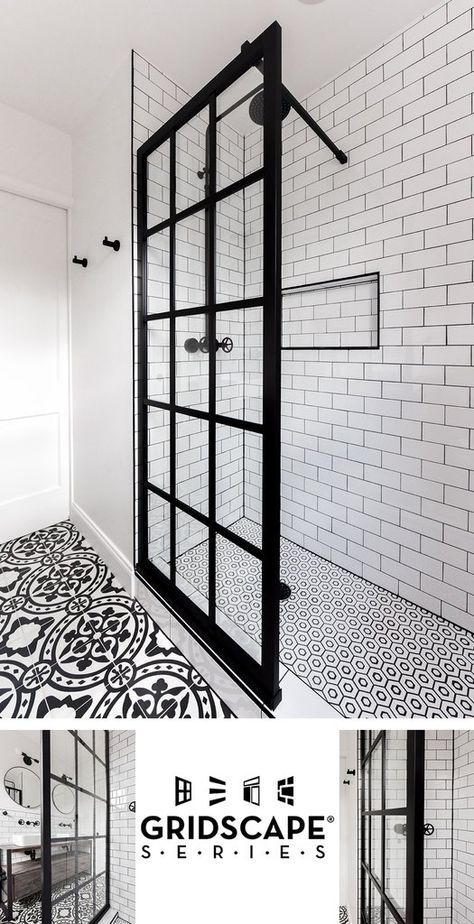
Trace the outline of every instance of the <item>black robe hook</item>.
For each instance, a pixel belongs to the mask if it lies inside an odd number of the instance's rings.
[[[120,241],[118,240],[110,241],[107,236],[105,236],[102,242],[104,246],[113,248],[115,252],[118,252],[120,248]]]
[[[75,264],[81,265],[85,268],[87,267],[88,263],[88,262],[87,258],[80,259],[75,255],[71,261]]]

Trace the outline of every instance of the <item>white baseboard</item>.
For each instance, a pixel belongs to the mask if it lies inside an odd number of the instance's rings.
[[[91,544],[127,592],[131,595],[134,588],[134,572],[132,564],[120,550],[100,528],[85,512],[82,508],[73,502],[71,506],[70,517],[74,524]]]

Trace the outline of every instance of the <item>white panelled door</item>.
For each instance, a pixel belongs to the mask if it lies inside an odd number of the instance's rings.
[[[12,194],[0,191],[0,542],[49,525],[69,515],[67,250],[67,216],[64,210]]]

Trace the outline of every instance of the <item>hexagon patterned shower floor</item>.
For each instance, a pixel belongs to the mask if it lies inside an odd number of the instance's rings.
[[[280,660],[345,717],[466,717],[474,714],[474,635],[298,546],[282,538],[280,578],[291,587],[291,597],[280,604]],[[216,605],[258,642],[260,638],[260,600],[256,559],[227,542],[228,555],[223,552],[218,557]],[[176,569],[203,592],[206,585],[207,555],[206,542],[181,555]],[[258,524],[244,518],[232,526],[232,530],[258,546],[262,543]],[[227,548],[223,539],[221,549]]]

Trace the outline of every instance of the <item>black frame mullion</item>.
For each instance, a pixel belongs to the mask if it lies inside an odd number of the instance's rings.
[[[41,891],[42,913],[42,924],[51,924],[52,916],[52,900],[51,896],[52,890],[51,847],[51,786],[50,782],[51,762],[51,732],[48,730],[41,733],[41,852]]]
[[[266,39],[264,50],[264,100],[263,161],[265,166],[263,184],[263,392],[262,510],[262,671],[275,696],[278,689],[279,656],[280,536],[281,376],[281,256],[282,222],[281,216],[282,150],[281,108],[282,102],[281,45],[281,30],[278,25],[271,40]]]
[[[282,697],[279,684],[280,445],[281,279],[281,28],[275,23],[252,43],[246,46],[237,57],[144,144],[138,150],[138,220],[141,308],[139,349],[138,422],[139,465],[137,575],[171,607],[177,618],[193,632],[251,696],[274,709]],[[261,425],[216,415],[216,320],[218,311],[263,306],[263,421]],[[263,268],[263,297],[218,303],[216,289],[216,203],[262,180],[264,193]],[[262,549],[255,554],[253,546],[216,523],[216,428],[219,424],[259,433],[263,441],[262,518]],[[226,187],[216,190],[216,146],[217,98],[251,68],[260,64],[265,61],[264,87],[264,167]],[[176,224],[185,217],[204,211],[206,224],[206,288],[204,309],[176,309],[174,286],[175,262],[170,256],[170,311],[148,315],[146,278],[147,242],[154,233],[169,227],[171,253],[175,252]],[[262,561],[262,630],[261,663],[254,659],[216,621],[216,541],[221,534]],[[175,524],[178,509],[209,527],[209,574],[208,613],[204,613],[176,584],[176,533],[170,537],[171,551],[170,579],[151,562],[148,555],[148,499],[150,490],[170,504],[171,522]],[[175,386],[176,360],[176,317],[206,313],[207,320],[206,334],[209,342],[209,406],[207,415],[198,409],[177,407]],[[176,413],[207,419],[209,427],[209,506],[207,519],[176,499]],[[176,214],[175,132],[207,106],[209,110],[209,125],[207,133],[207,181],[205,199]],[[170,403],[158,402],[148,398],[147,324],[153,320],[167,317],[170,321]],[[147,407],[162,407],[170,412],[170,493],[151,485],[148,479]],[[170,144],[170,166],[171,178],[169,218],[151,228],[147,227],[147,157],[168,140]]]
[[[216,189],[216,149],[217,145],[216,128],[217,103],[216,95],[212,94],[209,101],[208,154],[208,175],[209,205],[206,211],[206,300],[208,308],[207,319],[207,334],[209,349],[209,382],[208,405],[209,418],[208,427],[208,505],[209,525],[208,548],[208,613],[211,623],[215,624],[216,618],[216,483],[216,311],[215,307],[216,293],[216,211],[215,195]]]
[[[406,924],[423,924],[424,898],[424,825],[425,771],[425,731],[409,731],[407,735],[407,872],[406,895]]]
[[[170,435],[170,504],[169,508],[170,524],[170,579],[173,584],[176,580],[176,427],[176,322],[175,318],[176,300],[176,226],[175,222],[176,210],[176,132],[172,132],[170,136],[170,215],[169,242],[169,297],[170,319],[169,325],[170,351],[170,415],[169,419]]]

